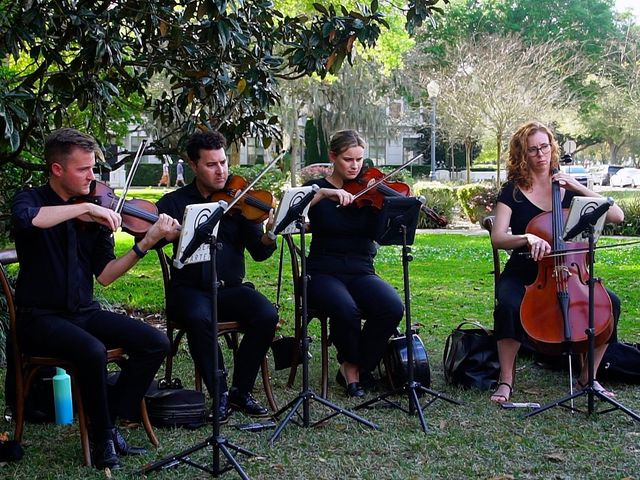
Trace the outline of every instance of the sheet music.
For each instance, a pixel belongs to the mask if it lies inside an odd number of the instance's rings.
[[[302,186],[300,187],[292,187],[285,192],[278,206],[275,217],[275,220],[269,233],[272,235],[276,228],[285,217],[289,209],[297,204],[308,194],[312,191],[312,186]],[[299,231],[296,227],[296,222],[292,221],[280,234],[288,234],[299,233]],[[306,221],[309,208],[308,204],[303,211]]]
[[[205,243],[199,246],[195,253],[188,258],[184,263],[180,263],[179,261],[185,249],[193,237],[198,227],[207,221],[213,212],[217,210],[219,206],[219,202],[188,205],[185,209],[177,251],[174,256],[174,266],[181,269],[184,265],[204,262],[210,260],[209,244]],[[217,236],[219,223],[215,226],[213,234]]]

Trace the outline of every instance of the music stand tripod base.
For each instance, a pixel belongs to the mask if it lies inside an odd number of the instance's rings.
[[[588,238],[589,252],[588,256],[589,260],[588,265],[589,280],[588,284],[589,290],[589,323],[586,332],[588,339],[587,359],[588,373],[588,380],[587,385],[581,390],[538,408],[527,414],[522,418],[528,418],[544,412],[552,408],[559,406],[577,412],[582,412],[578,409],[564,404],[585,395],[587,396],[587,414],[600,413],[604,414],[616,410],[620,410],[637,421],[640,421],[640,415],[631,410],[612,398],[599,391],[594,388],[595,376],[594,352],[595,348],[594,305],[594,288],[595,282],[599,280],[594,277],[595,228],[596,219],[593,223],[586,226],[585,231]],[[597,412],[595,410],[595,403],[594,401],[596,397],[602,401],[611,405],[611,408]],[[569,225],[564,229],[569,231]]]
[[[407,346],[407,380],[402,386],[378,396],[355,407],[355,410],[369,407],[381,401],[408,414],[417,412],[422,429],[426,433],[428,429],[423,410],[439,399],[444,400],[452,404],[461,405],[459,401],[452,399],[415,381],[414,370],[414,363],[411,320],[409,276],[408,265],[411,260],[409,244],[413,243],[417,226],[418,217],[422,204],[418,199],[410,197],[391,197],[384,200],[377,241],[381,245],[402,245],[403,280],[405,311],[405,335]],[[389,400],[389,397],[407,393],[409,406],[406,410],[400,403]],[[426,394],[432,397],[424,406],[420,404],[419,394]]]
[[[308,319],[307,312],[307,286],[308,278],[306,273],[304,216],[300,215],[296,221],[296,228],[299,233],[301,254],[300,262],[301,266],[301,316],[302,366],[302,387],[299,395],[273,415],[277,420],[285,411],[289,410],[268,441],[272,445],[286,426],[292,421],[294,416],[302,406],[302,423],[294,422],[304,427],[310,427],[315,426],[341,414],[373,429],[380,429],[377,425],[354,413],[333,403],[328,400],[317,395],[309,386],[309,342],[307,324]],[[318,402],[334,412],[313,423],[310,418],[310,401]]]
[[[213,476],[217,476],[232,469],[243,479],[251,478],[244,472],[242,467],[234,457],[231,450],[249,456],[255,456],[252,452],[229,442],[225,437],[220,434],[219,409],[219,385],[221,373],[218,362],[218,343],[216,339],[212,356],[213,369],[216,373],[213,380],[212,435],[203,441],[177,454],[170,455],[156,462],[146,466],[137,473],[142,475],[165,468],[172,467],[181,464],[185,464],[206,472]],[[211,213],[208,221],[203,223],[200,227],[202,231],[196,231],[194,238],[186,249],[195,252],[191,244],[206,243],[198,238],[206,231],[206,242],[209,246],[209,258],[211,274],[210,284],[211,298],[211,308],[212,332],[213,338],[218,339],[218,319],[217,312],[218,284],[216,264],[216,252],[219,247],[214,231],[220,216],[216,219],[215,214],[219,213],[219,209]],[[211,467],[194,462],[189,456],[193,453],[211,446]],[[226,458],[228,465],[220,466],[220,452]]]

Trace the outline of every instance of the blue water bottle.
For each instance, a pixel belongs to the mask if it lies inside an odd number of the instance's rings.
[[[72,396],[71,389],[71,381],[69,376],[64,369],[56,367],[56,374],[53,378],[53,387],[55,411],[56,423],[60,425],[72,424],[73,420]]]

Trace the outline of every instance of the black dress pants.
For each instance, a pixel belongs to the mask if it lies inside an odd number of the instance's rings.
[[[332,275],[313,273],[308,284],[308,299],[309,307],[320,311],[329,316],[330,322],[331,339],[337,350],[337,359],[341,363],[346,361],[358,365],[361,371],[370,372],[377,366],[383,354],[389,339],[396,330],[403,316],[404,306],[396,290],[375,274],[336,274]],[[365,319],[365,325],[361,328],[361,319]]]
[[[24,352],[33,355],[53,356],[72,362],[76,369],[78,383],[92,431],[98,434],[112,428],[116,417],[131,419],[138,418],[140,403],[170,347],[168,339],[163,332],[141,321],[123,315],[97,309],[67,315],[37,313],[20,313],[18,332]],[[124,348],[129,359],[123,364],[116,385],[107,398],[107,363],[106,351],[112,348]]]
[[[245,284],[233,287],[218,288],[218,322],[236,321],[240,323],[243,333],[242,339],[235,357],[232,386],[245,393],[250,393],[253,389],[260,366],[273,340],[278,320],[278,314],[273,304],[265,297],[251,286]],[[214,376],[212,357],[217,340],[213,334],[213,329],[210,292],[183,286],[177,286],[171,289],[170,306],[172,318],[186,329],[190,352],[210,395],[212,395]],[[223,369],[222,356],[219,349],[219,367]],[[220,392],[226,391],[226,384],[220,384]]]

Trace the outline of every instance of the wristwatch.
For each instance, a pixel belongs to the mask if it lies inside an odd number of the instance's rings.
[[[139,247],[137,243],[134,243],[132,249],[134,252],[140,259],[144,257],[147,253],[147,251],[142,251]]]

